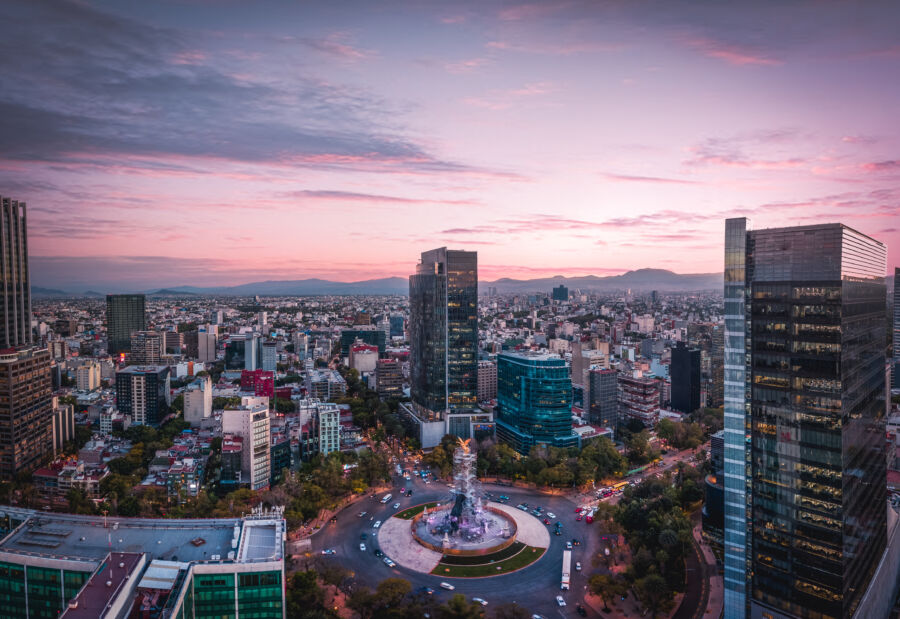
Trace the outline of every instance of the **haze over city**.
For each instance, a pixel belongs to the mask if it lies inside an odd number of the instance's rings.
[[[338,3],[172,1],[151,3],[22,1],[3,2],[0,13],[0,187],[29,205],[29,251],[35,286],[121,290],[183,285],[229,285],[269,279],[321,278],[350,281],[411,274],[419,251],[443,245],[479,251],[481,279],[617,274],[646,266],[684,273],[721,272],[723,218],[747,215],[755,228],[839,220],[890,245],[898,239],[897,187],[900,144],[894,112],[900,103],[898,9],[893,3],[796,2],[721,6],[688,2]],[[887,266],[899,263],[892,250]]]

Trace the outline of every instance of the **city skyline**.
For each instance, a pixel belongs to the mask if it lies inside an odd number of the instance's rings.
[[[896,181],[900,140],[890,113],[900,101],[900,88],[893,79],[900,53],[896,8],[886,3],[861,8],[834,2],[711,9],[687,3],[514,3],[297,5],[275,1],[249,7],[237,3],[171,2],[135,7],[101,0],[90,2],[7,2],[0,9],[3,144],[0,177],[2,192],[28,204],[32,282],[39,286],[69,288],[72,282],[98,287],[128,279],[138,288],[319,277],[343,282],[413,274],[417,252],[440,246],[478,251],[483,279],[617,274],[645,266],[685,273],[721,272],[723,220],[748,215],[755,229],[838,220],[892,246],[899,235]],[[892,251],[888,267],[900,264]]]

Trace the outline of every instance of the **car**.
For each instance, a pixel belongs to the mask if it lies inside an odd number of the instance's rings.
[[[577,561],[575,567],[576,571],[580,571],[582,570],[581,563]]]
[[[358,513],[358,517],[361,518],[367,515],[367,512],[365,511]]]
[[[579,514],[576,518],[576,521],[581,521],[583,520],[583,516]]]
[[[380,558],[384,556],[384,553],[379,549],[375,549],[374,553],[377,558]]]
[[[400,503],[396,503],[391,507],[394,509],[399,509],[400,507]]]
[[[544,518],[543,522],[545,525],[549,525],[551,524],[549,519],[545,518]]]
[[[407,498],[408,497],[411,497],[413,494],[412,490],[408,490],[406,493]]]
[[[335,524],[337,522],[337,518],[336,517],[332,517],[330,520],[330,523]]]
[[[406,488],[404,487],[402,487],[400,491],[401,493],[406,491]]]
[[[360,540],[364,541],[367,539],[367,535],[366,533],[362,533],[360,536]]]
[[[566,548],[567,550],[571,550],[573,547],[572,543],[569,541],[567,541],[566,544]]]
[[[390,557],[384,556],[383,561],[387,566],[392,568],[396,567],[396,563],[389,558]]]
[[[580,546],[581,542],[577,538],[573,538],[571,541],[574,546]]]
[[[545,619],[542,615],[536,614],[532,614],[531,619]]]
[[[435,590],[433,588],[425,586],[426,587],[422,587],[420,591],[428,595],[433,595]]]
[[[541,512],[537,510],[534,510],[530,513],[536,517],[540,517],[541,513]]]
[[[558,605],[558,606],[562,607],[566,606],[566,602],[565,601],[561,595],[557,595],[556,597],[556,601]]]
[[[445,582],[441,582],[439,586],[444,589],[447,590],[451,591],[455,590],[455,586],[449,583]]]
[[[366,552],[366,544],[364,543],[360,543],[359,547],[360,551]]]
[[[373,526],[374,529],[378,529],[381,526],[382,522],[383,521],[379,520],[375,522]]]
[[[574,511],[574,513],[579,514],[583,511],[583,508],[581,507],[576,507]]]
[[[576,612],[577,612],[579,616],[585,617],[587,616],[587,612],[585,608],[580,604],[578,604],[576,608]]]
[[[548,518],[552,519],[556,519],[556,515],[554,513],[550,512],[549,512],[546,514]]]
[[[336,554],[336,550],[334,549],[323,549],[321,552],[322,555],[334,555]]]
[[[499,499],[507,501],[511,499],[507,496],[505,495],[501,495],[500,494]]]
[[[558,529],[555,530],[555,535],[559,536],[561,535],[561,531]]]
[[[488,602],[482,598],[478,597],[474,597],[473,596],[472,601],[479,604],[484,607],[488,605]]]

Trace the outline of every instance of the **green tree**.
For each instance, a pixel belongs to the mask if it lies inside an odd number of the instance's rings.
[[[633,588],[638,599],[650,614],[651,619],[655,619],[659,613],[664,613],[669,611],[673,605],[673,597],[666,581],[663,577],[655,573],[651,573],[645,577],[636,581]]]
[[[624,595],[626,588],[625,583],[612,574],[593,574],[589,580],[589,588],[592,594],[600,597],[604,604],[604,612],[610,612],[609,606],[609,602],[617,596]]]

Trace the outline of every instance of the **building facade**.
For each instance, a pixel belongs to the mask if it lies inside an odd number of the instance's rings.
[[[396,359],[379,359],[376,363],[375,371],[376,379],[376,388],[379,398],[383,400],[394,398],[401,398],[403,395],[403,376],[402,363]]]
[[[183,394],[184,406],[183,416],[185,421],[195,427],[199,427],[203,421],[210,418],[212,414],[213,404],[213,389],[211,377],[207,375],[199,377],[186,387]]]
[[[168,366],[129,366],[116,372],[116,403],[120,412],[131,417],[132,423],[136,425],[149,425],[157,427],[168,413],[171,402],[170,377],[171,371]]]
[[[616,370],[608,369],[591,369],[589,373],[589,403],[588,410],[590,423],[612,429],[614,436],[617,432],[618,420],[618,379]]]
[[[498,382],[497,373],[497,366],[496,362],[487,360],[478,361],[477,376],[477,398],[479,402],[489,402],[497,398],[497,386]]]
[[[886,546],[885,369],[886,246],[839,223],[752,231],[743,218],[726,221],[725,514],[725,555],[726,617],[798,617],[819,619],[853,617]]]
[[[505,352],[497,356],[498,385],[496,426],[498,439],[509,444],[520,453],[526,455],[534,445],[544,444],[560,447],[578,446],[578,438],[572,431],[572,384],[567,364],[557,356],[544,353],[525,353]]]
[[[2,261],[3,283],[3,315],[0,324],[0,343],[3,349],[30,346],[33,340],[31,324],[31,293],[28,263],[27,220],[26,203],[0,196],[0,228],[2,232],[0,239],[0,261]]]
[[[133,332],[146,330],[147,326],[146,319],[145,294],[117,294],[115,295],[107,295],[107,325],[108,351],[110,355],[114,356],[129,352],[131,348],[131,336]]]
[[[50,370],[50,356],[47,349],[22,348],[18,350],[10,349],[0,351],[0,479],[10,480],[20,471],[33,470],[53,454],[52,429],[53,408]]]
[[[900,287],[897,286],[900,281],[900,268],[895,267],[893,279],[893,288],[892,347],[892,355],[893,359],[891,377],[891,389],[900,389]]]
[[[319,450],[322,455],[326,455],[332,452],[340,450],[340,410],[337,405],[320,403],[317,407],[319,438]]]
[[[164,343],[164,338],[162,333],[154,331],[136,331],[131,334],[131,345],[129,359],[129,363],[135,365],[157,365],[161,362]]]
[[[100,388],[101,384],[101,372],[99,363],[92,360],[86,360],[76,370],[76,386],[79,391],[89,392]]]
[[[269,487],[271,472],[270,428],[269,409],[263,398],[252,398],[244,397],[240,407],[235,409],[226,409],[222,416],[222,431],[242,437],[242,480],[249,483],[252,490],[265,489]]]
[[[630,376],[624,373],[619,373],[617,382],[618,392],[618,415],[620,423],[626,423],[630,420],[638,420],[646,426],[651,427],[655,425],[659,417],[660,401],[660,389],[659,382],[653,378]]]
[[[671,379],[671,409],[686,413],[690,413],[700,408],[701,374],[701,350],[688,348],[683,342],[679,342],[671,351],[670,375]]]

